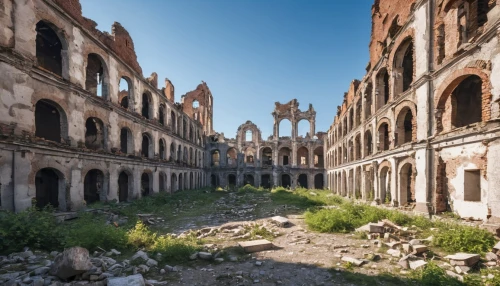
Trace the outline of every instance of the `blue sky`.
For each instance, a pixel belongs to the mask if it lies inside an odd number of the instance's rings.
[[[326,131],[332,123],[338,106],[352,79],[363,77],[369,58],[368,46],[371,30],[371,0],[182,0],[81,0],[83,15],[97,22],[100,30],[109,32],[114,21],[120,22],[131,34],[137,55],[145,77],[156,71],[159,76],[159,89],[163,86],[166,76],[174,83],[176,102],[185,93],[194,89],[202,80],[208,83],[214,97],[214,129],[233,139],[239,126],[250,119],[262,130],[264,140],[273,132],[273,119],[271,115],[276,101],[284,103],[294,98],[298,99],[300,109],[306,110],[311,102],[316,110],[316,131]],[[285,137],[290,129],[283,122],[279,134]],[[303,121],[298,129],[301,134],[305,134],[309,128]]]

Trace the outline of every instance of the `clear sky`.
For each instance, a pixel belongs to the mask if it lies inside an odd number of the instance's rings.
[[[113,21],[119,22],[131,33],[137,55],[145,77],[156,71],[159,77],[159,88],[164,87],[164,78],[169,78],[175,86],[176,101],[180,101],[180,96],[195,88],[202,80],[207,83],[214,97],[214,129],[229,138],[234,138],[239,125],[250,119],[260,128],[265,139],[272,134],[273,128],[272,112],[276,101],[284,103],[294,98],[298,98],[300,110],[306,110],[311,102],[316,110],[316,131],[326,131],[332,123],[338,106],[352,79],[363,77],[369,58],[368,46],[371,32],[371,6],[374,0],[140,0],[81,0],[83,15],[97,22],[99,30],[110,32]],[[309,129],[303,121],[298,129],[302,135]],[[289,129],[281,126],[279,135],[286,136]]]

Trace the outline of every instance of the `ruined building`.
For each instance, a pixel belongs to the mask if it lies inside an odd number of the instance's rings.
[[[223,134],[216,134],[209,137],[206,149],[210,156],[210,165],[209,172],[211,185],[225,187],[240,186],[248,184],[259,187],[269,188],[273,186],[281,186],[294,188],[298,186],[323,189],[324,185],[324,155],[323,133],[315,133],[315,121],[316,113],[310,104],[307,111],[300,111],[298,101],[294,99],[285,104],[275,103],[275,108],[272,114],[274,119],[273,135],[266,140],[262,139],[261,132],[257,126],[250,121],[243,124],[237,130],[236,139],[230,139],[224,138]],[[298,136],[298,125],[301,120],[309,121],[310,129],[306,136]],[[279,126],[282,120],[288,120],[291,124],[291,134],[280,134]]]
[[[372,32],[370,46],[370,59],[364,79],[352,81],[325,139],[326,161],[328,188],[341,195],[432,213],[453,211],[464,217],[473,217],[497,223],[500,219],[500,105],[500,47],[499,43],[500,13],[499,0],[376,0],[372,8]]]
[[[79,0],[34,0],[30,1],[2,0],[0,4],[0,96],[0,208],[20,211],[35,204],[40,207],[50,204],[60,210],[74,210],[96,201],[125,201],[146,196],[154,192],[168,192],[205,186],[208,181],[204,167],[207,163],[204,138],[212,133],[212,95],[206,84],[202,83],[194,91],[183,96],[181,103],[174,103],[174,85],[167,78],[164,88],[158,90],[158,79],[155,73],[146,79],[137,60],[133,42],[127,31],[118,23],[113,24],[111,34],[97,30],[95,22],[82,16]]]

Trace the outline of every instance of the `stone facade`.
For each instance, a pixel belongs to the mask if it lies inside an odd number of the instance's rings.
[[[326,163],[328,188],[342,195],[432,213],[453,211],[464,217],[471,217],[497,222],[500,217],[500,170],[497,163],[500,158],[499,122],[500,110],[500,83],[494,78],[500,78],[499,26],[500,3],[495,0],[436,0],[402,1],[376,0],[372,10],[372,38],[370,44],[370,60],[365,77],[360,81],[353,81],[325,137]]]
[[[156,73],[145,79],[135,53],[133,41],[126,30],[118,23],[114,23],[111,34],[97,30],[95,22],[82,16],[79,0],[33,0],[27,1],[5,0],[0,3],[0,24],[3,28],[0,37],[0,183],[0,206],[4,209],[20,211],[35,204],[41,207],[50,204],[62,211],[75,210],[95,201],[127,201],[158,192],[167,192],[202,187],[209,183],[205,169],[206,160],[205,139],[212,131],[212,95],[204,82],[192,92],[203,99],[203,121],[193,116],[192,109],[174,101],[174,85],[167,78],[165,87],[160,90]]]
[[[217,134],[210,136],[207,146],[207,151],[211,157],[209,174],[212,186],[228,187],[233,186],[242,186],[248,184],[258,187],[269,188],[273,186],[280,186],[294,188],[298,186],[309,188],[323,189],[325,183],[324,170],[324,148],[323,139],[324,133],[315,133],[315,119],[316,113],[310,104],[307,111],[300,111],[298,101],[294,99],[285,104],[275,103],[275,108],[272,114],[274,118],[274,133],[267,140],[263,140],[259,128],[249,120],[237,129],[236,139],[226,139],[223,134]],[[291,136],[280,136],[279,128],[281,120],[290,120],[292,128]],[[302,120],[307,120],[310,126],[310,130],[305,137],[298,135],[298,123]]]

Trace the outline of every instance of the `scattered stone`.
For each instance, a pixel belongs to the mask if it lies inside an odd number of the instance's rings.
[[[366,262],[361,260],[360,260],[350,257],[345,256],[341,258],[342,261],[349,262],[357,266],[361,266],[361,265]]]
[[[153,267],[158,265],[158,262],[156,260],[152,259],[148,259],[146,262],[146,265],[150,267]]]
[[[257,266],[261,266],[262,265],[262,261],[256,261],[255,264]]]
[[[214,258],[215,262],[221,263],[225,261],[224,260],[223,258],[215,258],[215,260]]]
[[[380,233],[384,233],[384,224],[379,222],[380,223],[368,223],[368,224],[363,226],[356,229],[356,231],[361,232]]]
[[[456,265],[463,266],[472,266],[476,264],[480,259],[480,255],[478,254],[458,253],[454,254],[456,255],[450,255],[443,257],[450,260],[450,264],[454,266]]]
[[[81,274],[91,269],[92,265],[89,258],[89,253],[87,249],[80,247],[73,247],[68,249],[67,249],[56,257],[55,260],[50,269],[50,274],[58,277],[62,279],[67,279],[76,275]]]
[[[271,218],[272,222],[281,227],[287,227],[289,224],[289,220],[287,218],[279,216],[275,216]]]
[[[121,255],[121,252],[115,249],[111,249],[110,252],[115,255]]]
[[[394,249],[389,249],[388,251],[387,249],[387,254],[388,254],[394,257],[400,257],[401,255],[401,251]]]
[[[494,251],[496,252],[500,250],[500,240],[493,248]]]
[[[399,248],[401,244],[398,242],[388,242],[390,243],[385,243],[385,245],[386,245],[390,248],[394,249],[398,249]]]
[[[130,260],[133,261],[139,258],[144,259],[142,260],[147,261],[149,259],[147,253],[146,253],[142,251],[138,251],[137,253],[132,256]]]
[[[498,260],[498,256],[495,253],[489,252],[487,253],[486,253],[485,257],[487,261],[494,261]]]
[[[198,252],[195,253],[190,255],[189,258],[191,260],[196,260],[198,257]]]
[[[413,250],[413,254],[421,254],[428,251],[428,247],[425,245],[414,245],[412,246]]]
[[[450,276],[451,277],[455,278],[462,282],[463,282],[463,276],[457,274],[449,270],[446,270],[446,274]]]
[[[457,273],[462,274],[467,274],[470,270],[471,268],[467,266],[461,266],[457,265],[456,267],[455,265],[455,269]]]
[[[107,282],[107,286],[145,286],[145,282],[143,276],[140,274],[135,274],[137,275],[133,275],[125,277],[115,277],[109,278]]]
[[[201,259],[206,260],[210,260],[214,257],[213,256],[210,252],[198,252],[198,257]]]
[[[264,240],[258,240],[250,241],[238,242],[239,246],[243,248],[245,252],[249,253],[262,251],[270,249],[273,247],[272,243],[267,240],[263,239]]]
[[[421,243],[421,241],[417,239],[413,239],[409,241],[409,244],[412,245],[420,245]]]
[[[417,260],[415,261],[411,261],[410,260],[409,265],[412,270],[415,270],[426,265],[428,263],[422,260]]]
[[[403,243],[402,246],[403,250],[405,253],[409,253],[412,252],[412,245],[408,243]]]

